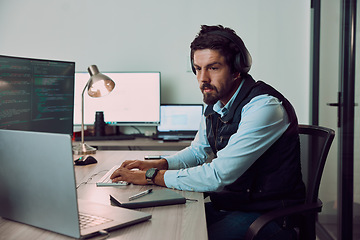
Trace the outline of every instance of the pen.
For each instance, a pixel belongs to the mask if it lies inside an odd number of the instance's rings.
[[[167,156],[168,155],[147,155],[143,157],[145,158],[143,159],[148,160],[161,159]]]
[[[138,198],[146,195],[152,192],[152,189],[147,189],[149,190],[144,191],[129,197],[129,201],[131,201]]]

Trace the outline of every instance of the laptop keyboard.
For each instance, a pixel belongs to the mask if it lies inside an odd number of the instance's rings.
[[[121,167],[118,165],[116,165],[106,173],[96,184],[98,187],[105,186],[122,186],[130,184],[125,181],[113,182],[112,181],[110,178],[111,174],[118,168]]]
[[[109,219],[103,217],[91,215],[83,213],[79,213],[79,215],[80,229],[84,229],[100,225],[105,223],[110,222],[113,220]]]

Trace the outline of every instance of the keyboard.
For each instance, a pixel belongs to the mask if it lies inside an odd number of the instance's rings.
[[[91,215],[84,213],[79,213],[79,217],[80,227],[81,229],[85,229],[91,227],[92,227],[106,223],[111,221],[113,220],[109,219],[103,217]]]
[[[122,135],[114,135],[96,136],[84,136],[84,141],[97,141],[114,140],[134,140],[136,136],[132,135],[120,134]],[[81,136],[78,136],[74,139],[77,141],[81,141]]]
[[[194,140],[195,136],[196,135],[167,135],[159,134],[152,138],[155,140],[172,141],[181,141],[190,140]]]
[[[128,185],[129,183],[125,181],[113,182],[112,181],[110,178],[110,177],[114,171],[120,167],[120,165],[116,165],[106,173],[100,180],[96,182],[96,184],[98,187],[105,186],[121,186]]]

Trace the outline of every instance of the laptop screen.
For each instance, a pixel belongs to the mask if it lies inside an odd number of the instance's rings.
[[[201,119],[203,112],[203,104],[164,104],[160,106],[160,124],[157,128],[158,132],[168,132],[189,131],[189,132],[198,130]]]

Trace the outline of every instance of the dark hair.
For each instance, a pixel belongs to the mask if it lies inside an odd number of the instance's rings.
[[[193,61],[194,53],[196,50],[209,49],[216,50],[220,52],[220,54],[224,56],[227,64],[229,65],[232,73],[234,73],[236,70],[233,63],[234,63],[236,54],[240,52],[240,50],[237,45],[227,38],[217,34],[209,34],[209,32],[218,31],[224,31],[229,33],[238,37],[233,29],[225,27],[221,25],[213,26],[202,25],[200,31],[193,41],[190,46],[191,52],[191,61]]]

